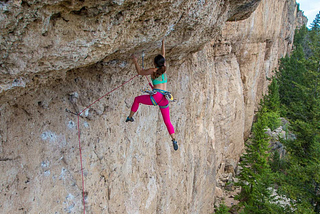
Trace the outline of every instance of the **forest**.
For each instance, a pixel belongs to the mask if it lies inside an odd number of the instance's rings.
[[[279,68],[275,71],[275,75],[270,81],[268,92],[260,102],[260,108],[252,128],[252,136],[245,144],[246,151],[241,157],[240,163],[241,171],[235,186],[241,187],[241,192],[235,197],[240,203],[229,208],[222,203],[215,213],[259,213],[263,214],[282,213],[301,213],[305,214],[320,213],[320,11],[308,29],[305,25],[295,31],[294,49],[290,55],[281,59]],[[270,137],[267,133],[268,129],[272,131],[280,126],[285,130],[285,135],[278,135],[278,148],[270,147]],[[279,152],[280,146],[284,152]]]

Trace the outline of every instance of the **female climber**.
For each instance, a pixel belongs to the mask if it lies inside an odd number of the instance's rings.
[[[135,67],[139,75],[150,75],[153,85],[153,89],[154,95],[143,95],[135,97],[134,102],[131,108],[131,111],[129,115],[126,120],[126,122],[131,121],[129,122],[134,122],[133,116],[138,109],[140,103],[147,105],[159,105],[161,113],[163,117],[164,122],[170,135],[172,139],[173,145],[174,150],[178,150],[178,145],[175,139],[174,128],[170,121],[169,102],[165,96],[166,90],[167,78],[165,62],[165,45],[163,39],[162,43],[161,50],[162,55],[157,55],[154,59],[154,66],[157,68],[142,69],[141,70],[137,62],[137,58],[134,55],[132,56]]]

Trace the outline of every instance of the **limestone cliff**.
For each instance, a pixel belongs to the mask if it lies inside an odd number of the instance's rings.
[[[161,39],[166,37],[169,84],[167,89],[173,92],[178,101],[170,106],[171,117],[180,147],[177,153],[173,151],[168,134],[157,107],[141,106],[132,124],[124,123],[134,98],[147,83],[143,77],[135,79],[91,107],[80,120],[85,189],[86,213],[212,213],[220,189],[232,175],[242,150],[244,140],[248,135],[257,105],[268,84],[265,77],[271,77],[273,69],[277,67],[279,58],[291,51],[295,26],[300,24],[302,19],[294,0],[240,0],[234,1],[176,0],[166,1],[92,0],[9,0],[0,2],[0,35],[1,59],[0,78],[0,180],[1,184],[0,207],[1,213],[82,213],[82,189],[77,132],[77,117],[64,111],[66,108],[78,112],[109,91],[132,77],[136,74],[129,57],[133,52],[139,56],[144,50],[146,66],[152,66],[152,59],[159,51]]]

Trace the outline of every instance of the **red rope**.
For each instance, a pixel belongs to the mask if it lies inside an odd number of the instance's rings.
[[[80,156],[81,168],[82,184],[82,188],[83,204],[84,210],[83,208],[84,214],[85,214],[85,199],[84,182],[83,170],[82,155],[81,145],[80,134],[80,117],[83,112],[89,108],[94,104],[114,91],[125,85],[127,83],[134,79],[134,78],[138,76],[139,75],[137,75],[133,77],[119,86],[110,91],[98,99],[88,106],[83,110],[79,113],[77,114],[78,120],[78,136],[79,146]]]
[[[150,87],[153,89],[154,87],[153,86],[147,77],[148,76],[145,76],[148,82]]]
[[[81,147],[80,134],[80,115],[76,116],[78,117],[78,137],[79,143],[80,159],[81,167],[82,183],[82,189],[83,203],[84,209],[83,207],[84,213],[85,214],[85,199],[84,184],[83,168],[82,159]]]
[[[114,91],[118,89],[124,85],[129,82],[133,79],[139,75],[138,73],[137,75],[133,77],[127,81],[125,82],[121,85],[115,88],[104,95],[98,99],[88,106],[82,111],[78,114],[80,115],[86,110],[96,103],[96,102],[101,101],[99,100],[105,97]]]

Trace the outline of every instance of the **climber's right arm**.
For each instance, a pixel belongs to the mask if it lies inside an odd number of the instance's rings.
[[[161,51],[163,57],[165,58],[165,42],[163,38],[162,42]]]

